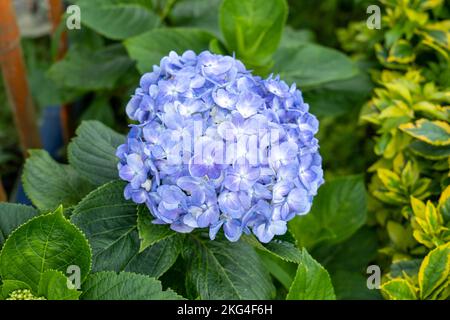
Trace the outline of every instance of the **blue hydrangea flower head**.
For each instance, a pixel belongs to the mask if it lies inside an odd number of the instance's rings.
[[[221,228],[229,241],[237,241],[243,233],[254,233],[261,242],[270,242],[274,236],[284,234],[287,229],[287,222],[296,216],[308,213],[318,189],[323,182],[322,160],[319,151],[318,140],[314,137],[318,130],[318,122],[315,116],[309,113],[309,107],[294,84],[290,86],[277,77],[262,78],[252,75],[239,60],[229,56],[214,55],[206,50],[198,55],[188,50],[180,56],[174,52],[163,58],[158,66],[141,77],[140,84],[126,107],[126,113],[135,124],[131,124],[126,143],[117,148],[119,177],[128,183],[124,191],[125,198],[147,206],[154,217],[153,224],[169,224],[172,229],[178,232],[190,232],[197,228],[209,228],[210,239],[214,239]]]

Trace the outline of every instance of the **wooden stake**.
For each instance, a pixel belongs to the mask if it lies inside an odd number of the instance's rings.
[[[3,184],[0,176],[0,202],[7,202],[8,199],[7,198],[6,192],[3,186]]]
[[[36,118],[35,110],[32,101],[26,76],[26,70],[20,43],[20,35],[13,6],[12,0],[0,0],[0,63],[10,106],[13,113],[14,121],[18,131],[23,154],[27,157],[27,149],[34,148],[41,148],[41,143]]]
[[[64,8],[63,4],[61,0],[48,0],[49,4],[49,15],[52,26],[52,31],[54,34],[60,24],[64,12]],[[71,108],[70,104],[62,104],[60,111],[60,118],[63,136],[64,142],[68,143],[73,133],[70,124],[70,112]],[[57,60],[63,59],[67,51],[68,47],[68,43],[67,32],[63,31],[59,40],[58,47],[58,51]]]
[[[63,4],[61,0],[48,0],[49,4],[49,17],[51,22],[52,28],[52,32],[55,33],[57,29],[61,22],[62,17],[64,12],[64,8]],[[58,53],[57,60],[62,59],[65,55],[67,51],[67,47],[68,43],[67,38],[67,32],[62,32],[61,35],[60,40],[58,44]]]

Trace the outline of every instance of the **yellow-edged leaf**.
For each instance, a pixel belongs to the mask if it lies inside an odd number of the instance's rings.
[[[435,207],[430,200],[429,202],[428,200],[426,207],[425,216],[427,223],[428,224],[432,234],[437,234],[440,230],[440,228],[442,224],[442,218],[439,214]]]
[[[425,211],[426,207],[425,203],[418,199],[412,196],[410,198],[411,202],[411,206],[413,210],[414,215],[419,218],[424,219],[425,219]]]
[[[439,199],[438,208],[442,216],[450,218],[450,185],[446,187],[446,188],[442,193]]]
[[[382,182],[383,184],[388,190],[396,192],[400,192],[401,190],[401,183],[400,178],[397,174],[390,170],[381,168],[377,170],[377,174],[379,178]]]
[[[433,250],[426,256],[421,265],[419,270],[418,277],[420,292],[420,298],[425,299],[431,295],[435,289],[439,287],[443,282],[448,281],[450,270],[450,242]]]
[[[411,136],[415,138],[436,146],[444,146],[450,144],[450,126],[447,122],[436,120],[432,121],[425,119],[421,119],[413,123],[408,123],[400,125],[400,129]]]
[[[394,279],[385,283],[381,287],[382,292],[386,294],[390,300],[417,300],[417,296],[416,293],[417,289],[412,286],[409,282],[404,279]]]

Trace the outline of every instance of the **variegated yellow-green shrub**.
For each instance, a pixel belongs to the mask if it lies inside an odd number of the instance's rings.
[[[449,296],[450,266],[450,243],[439,246],[433,250],[425,257],[421,263],[417,274],[410,275],[404,271],[401,276],[392,277],[391,275],[388,275],[389,280],[383,283],[381,289],[384,296],[389,299],[398,300],[410,300],[421,299],[440,300],[445,299]]]
[[[365,60],[375,66],[371,71],[376,87],[370,100],[363,107],[361,113],[361,123],[369,124],[375,129],[374,142],[374,153],[380,157],[368,170],[371,175],[369,189],[373,198],[370,209],[376,222],[380,227],[380,240],[383,244],[380,254],[382,261],[388,260],[389,270],[385,270],[382,292],[386,299],[446,299],[449,295],[450,231],[450,192],[449,181],[450,145],[450,71],[449,67],[450,49],[450,12],[442,0],[387,0],[379,2],[382,12],[381,29],[369,30],[364,22],[351,24],[347,29],[338,32],[343,48],[353,53],[355,58]]]
[[[366,25],[366,21],[352,22],[347,28],[338,31],[338,37],[344,49],[358,56],[367,56],[374,55],[382,65],[390,69],[406,70],[410,64],[421,60],[421,55],[431,50],[445,59],[449,60],[450,26],[450,20],[448,20],[448,9],[445,5],[445,0],[381,0],[377,3],[381,8],[381,29],[369,29]]]

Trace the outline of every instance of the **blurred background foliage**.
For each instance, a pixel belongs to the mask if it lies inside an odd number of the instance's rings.
[[[305,247],[329,271],[338,299],[382,299],[379,291],[366,289],[367,265],[380,264],[383,274],[382,297],[392,299],[415,298],[444,298],[448,296],[448,261],[442,255],[448,254],[450,209],[449,170],[450,135],[449,120],[450,86],[449,54],[450,38],[450,7],[442,0],[376,0],[381,9],[381,29],[366,28],[367,7],[375,1],[355,0],[288,0],[289,14],[285,17],[282,6],[257,8],[259,20],[246,21],[247,8],[235,15],[232,0],[221,8],[222,0],[77,0],[82,16],[82,30],[66,30],[64,22],[53,36],[45,35],[22,40],[33,99],[42,115],[46,107],[71,103],[71,128],[76,128],[82,120],[98,120],[120,132],[125,132],[128,124],[124,109],[141,75],[171,50],[179,51],[208,49],[221,54],[234,54],[257,73],[264,76],[274,72],[289,82],[296,82],[320,123],[319,138],[327,183],[321,189],[310,214],[291,222],[290,230],[301,247]],[[10,194],[14,196],[22,161],[3,88],[0,95],[0,173]],[[279,285],[279,297],[288,290],[296,271],[291,263],[263,255],[264,260]],[[62,31],[68,31],[69,50],[62,60],[56,61],[59,37]],[[441,278],[429,280],[429,269],[437,266],[443,268]],[[268,25],[264,22],[272,15],[280,15],[276,24]],[[235,32],[241,33],[242,42],[235,41]]]

